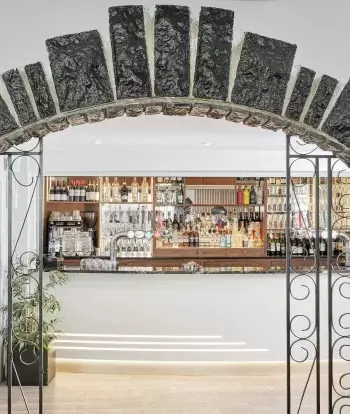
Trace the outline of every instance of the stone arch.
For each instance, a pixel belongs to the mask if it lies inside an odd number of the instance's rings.
[[[297,45],[247,32],[239,50],[232,48],[234,20],[234,11],[210,7],[201,7],[198,34],[194,43],[190,10],[187,6],[156,5],[151,43],[147,42],[143,6],[116,6],[109,9],[110,47],[114,68],[114,78],[108,73],[105,54],[99,32],[95,30],[56,37],[46,41],[54,88],[49,86],[46,74],[40,62],[24,66],[25,75],[16,68],[5,72],[2,77],[11,100],[8,106],[0,95],[0,154],[14,145],[18,145],[34,137],[43,137],[51,132],[59,131],[71,126],[102,121],[107,118],[161,114],[168,115],[209,117],[276,131],[283,130],[286,134],[299,136],[305,142],[314,143],[323,149],[331,151],[350,166],[350,81],[335,100],[339,81],[326,75],[317,81],[313,70],[301,66],[296,76],[291,76]],[[12,116],[9,106],[17,113],[18,121]],[[116,98],[111,85],[115,85]]]

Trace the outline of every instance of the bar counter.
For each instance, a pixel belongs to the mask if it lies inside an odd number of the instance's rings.
[[[69,270],[69,284],[56,289],[56,295],[61,303],[61,329],[64,334],[59,336],[55,344],[58,360],[58,369],[75,372],[99,372],[140,373],[157,372],[168,373],[169,364],[185,364],[183,373],[192,373],[191,369],[197,364],[226,364],[246,362],[277,362],[285,360],[286,344],[286,275],[276,269],[234,270],[193,273],[170,270],[126,269],[122,267],[117,272],[107,273],[88,272]],[[323,272],[320,276],[321,290],[321,323],[325,322],[327,317],[326,307],[327,277]],[[305,283],[312,283],[310,279],[302,276],[293,286],[295,297],[305,297]],[[314,300],[312,296],[303,302],[303,313],[311,318],[314,314]],[[343,311],[344,303],[339,301],[335,303],[335,315]],[[321,342],[326,345],[327,331],[321,330]],[[146,364],[151,365],[150,371],[141,371]],[[286,364],[280,363],[283,371]]]

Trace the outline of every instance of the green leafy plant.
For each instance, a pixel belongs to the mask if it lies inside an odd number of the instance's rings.
[[[13,318],[13,349],[18,349],[20,352],[31,346],[35,353],[39,348],[39,307],[40,293],[39,289],[38,276],[35,271],[28,271],[29,267],[24,265],[19,262],[13,266],[12,275]],[[44,349],[48,350],[51,342],[56,338],[59,331],[57,327],[61,320],[56,316],[60,309],[60,303],[54,295],[54,291],[56,287],[65,285],[68,281],[68,277],[65,273],[55,270],[43,274],[42,304],[43,308],[43,343]],[[8,343],[8,335],[7,328],[0,329],[0,334],[6,347]],[[7,305],[0,308],[7,320],[8,309]],[[23,270],[27,269],[27,273]]]

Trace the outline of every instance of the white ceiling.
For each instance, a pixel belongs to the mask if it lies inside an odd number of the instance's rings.
[[[255,176],[284,175],[286,163],[285,149],[286,137],[281,131],[276,133],[259,128],[253,128],[223,120],[218,120],[188,116],[184,117],[156,116],[143,116],[136,118],[121,117],[95,124],[86,124],[46,136],[44,140],[44,170],[46,175],[72,175],[76,174],[95,175],[154,175],[169,174],[189,176],[246,176],[251,175]],[[294,170],[303,175],[311,175],[312,164],[303,160],[296,163]],[[300,152],[306,152],[315,147],[308,146],[300,149]],[[212,144],[206,147],[205,143]]]

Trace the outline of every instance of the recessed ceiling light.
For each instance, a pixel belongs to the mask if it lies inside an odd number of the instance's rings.
[[[94,144],[98,145],[102,143],[101,142],[100,140],[96,140],[91,142],[93,144]]]
[[[209,142],[203,142],[202,145],[205,146],[210,146],[213,144]]]

